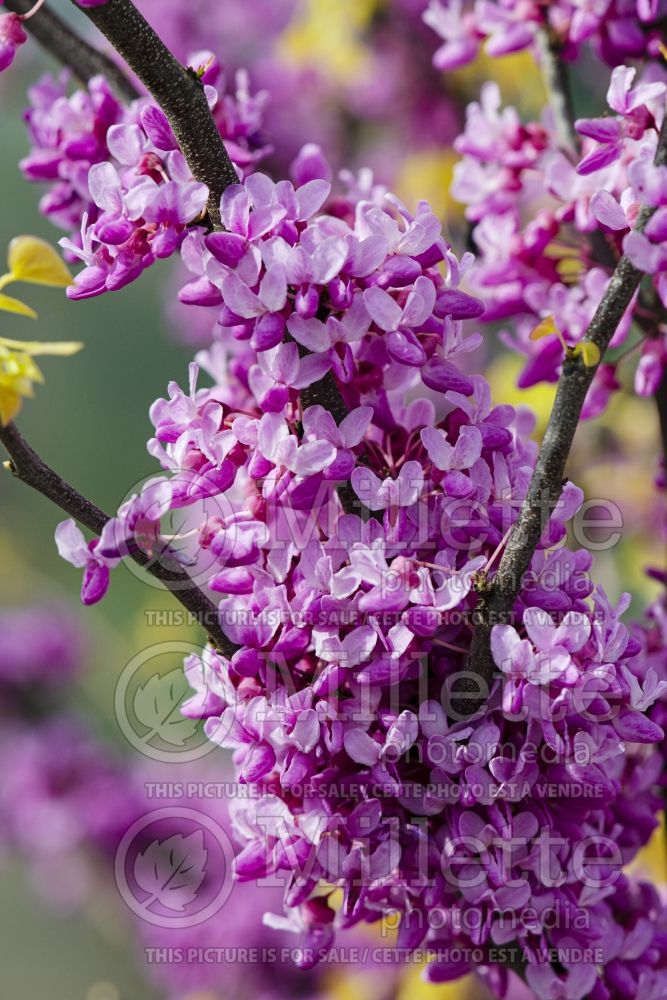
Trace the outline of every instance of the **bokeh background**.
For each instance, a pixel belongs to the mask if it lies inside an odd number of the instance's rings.
[[[322,142],[338,166],[371,164],[378,179],[390,182],[410,206],[426,197],[440,213],[455,245],[465,249],[467,234],[460,209],[447,193],[455,156],[451,143],[461,126],[465,104],[491,75],[499,80],[505,100],[529,116],[539,113],[544,97],[538,75],[528,54],[476,65],[445,78],[430,67],[436,42],[419,22],[422,0],[304,0],[181,4],[190,9],[181,16],[201,19],[201,35],[232,69],[248,57],[260,84],[274,82],[272,105],[266,119],[270,139],[272,122],[286,139],[269,165],[279,172],[308,137]],[[163,307],[171,269],[157,266],[120,293],[73,304],[53,289],[30,289],[29,301],[39,312],[38,324],[2,313],[3,336],[85,341],[85,350],[71,360],[44,359],[46,383],[23,409],[19,424],[28,439],[59,472],[104,509],[112,513],[136,483],[155,471],[144,445],[151,432],[147,408],[173,378],[184,383],[197,331],[175,330]],[[59,515],[47,502],[3,473],[0,477],[0,601],[4,609],[50,603],[75,619],[84,635],[84,669],[68,691],[69,703],[95,734],[127,759],[133,752],[120,734],[113,712],[114,685],[125,664],[140,650],[163,640],[197,640],[197,633],[185,625],[156,625],[152,612],[173,609],[172,599],[122,566],[115,572],[106,601],[85,611],[78,606],[79,574],[59,559],[52,536]],[[1,996],[56,1000],[116,1000],[165,996],[148,983],[134,946],[132,926],[108,876],[80,909],[57,911],[34,891],[26,864],[7,846],[0,863]],[[652,484],[657,450],[657,426],[651,403],[621,395],[596,426],[581,426],[570,473],[591,496],[612,497],[621,507],[626,525],[620,545],[599,557],[599,574],[612,597],[631,589],[635,612],[651,599],[656,589],[644,576],[644,565],[658,559]],[[56,242],[58,235],[37,211],[39,191],[24,181],[16,164],[29,148],[22,118],[27,85],[53,64],[31,44],[22,50],[11,73],[1,77],[2,143],[0,151],[0,253],[14,235],[28,232]],[[535,406],[543,427],[553,391],[544,386],[519,396],[514,386],[519,360],[500,351],[488,331],[482,362],[500,401]],[[581,115],[595,109],[607,84],[583,67],[575,95]],[[414,975],[400,987],[401,996],[470,997],[471,986],[418,987]],[[360,984],[340,977],[328,987],[340,999],[360,995]],[[207,8],[230,7],[225,32],[201,13]],[[309,95],[292,130],[294,87]],[[663,878],[658,849],[642,862]],[[146,0],[138,5],[151,17],[163,0]],[[170,43],[178,47],[181,36],[175,10]],[[69,4],[49,1],[70,17]]]

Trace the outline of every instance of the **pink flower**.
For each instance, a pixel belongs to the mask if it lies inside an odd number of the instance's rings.
[[[361,467],[355,468],[351,480],[354,491],[365,506],[372,510],[393,510],[404,507],[409,507],[416,503],[422,491],[424,483],[424,472],[419,462],[409,461],[402,466],[396,478],[388,477],[381,481],[371,470]]]
[[[76,567],[85,569],[81,591],[81,599],[84,605],[93,605],[103,598],[109,586],[110,569],[117,565],[121,558],[106,558],[98,552],[101,539],[95,539],[86,544],[83,534],[71,518],[58,525],[55,535],[57,545],[60,556]]]
[[[23,27],[23,17],[17,13],[0,14],[0,72],[8,68],[13,61],[18,48],[27,41],[27,35]]]
[[[644,83],[630,88],[637,70],[633,67],[617,66],[613,71],[607,95],[608,104],[619,116],[614,118],[580,119],[574,125],[580,134],[596,140],[600,145],[582,159],[577,168],[577,173],[586,174],[602,169],[621,157],[626,139],[641,139],[647,129],[655,126],[655,121],[649,106],[654,102],[660,102],[667,89],[663,82]]]

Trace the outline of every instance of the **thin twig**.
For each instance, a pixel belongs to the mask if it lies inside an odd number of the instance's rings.
[[[202,83],[194,71],[180,64],[130,0],[109,0],[101,6],[85,9],[85,13],[127,63],[165,113],[194,177],[209,187],[208,213],[213,227],[220,230],[220,199],[225,189],[239,180],[210,111]]]
[[[10,456],[9,469],[17,478],[51,501],[95,534],[99,535],[109,520],[108,515],[76,490],[47,465],[24,439],[14,424],[0,427],[0,441]],[[139,550],[131,552],[131,558],[162,583],[207,631],[210,640],[225,656],[231,656],[236,651],[236,647],[223,632],[220,622],[220,615],[215,605],[194,583],[185,571],[164,565]]]
[[[70,68],[76,77],[85,85],[93,76],[104,75],[119,98],[130,102],[139,96],[138,91],[124,72],[111,58],[100,52],[81,37],[46,5],[24,22],[24,27],[30,32],[43,48],[64,65]],[[34,0],[5,0],[4,6],[13,13],[26,14],[33,5]]]
[[[667,370],[665,370],[655,395],[655,400],[659,418],[662,452],[663,474],[667,478]]]
[[[552,114],[554,131],[558,142],[570,158],[578,159],[581,152],[581,139],[574,126],[576,112],[570,74],[568,66],[561,57],[559,42],[545,29],[537,34],[540,67]],[[618,260],[618,256],[602,230],[596,227],[588,236],[593,258],[600,264],[610,269],[614,268]]]
[[[558,43],[546,29],[537,33],[537,41],[539,53],[539,63],[553,116],[556,135],[561,145],[573,152],[577,152],[579,145],[579,138],[574,127],[575,118],[573,97],[567,67],[560,56]]]
[[[564,361],[553,407],[527,494],[492,583],[482,591],[474,615],[475,626],[466,665],[467,670],[472,676],[463,679],[455,706],[455,711],[467,714],[479,706],[480,679],[487,688],[493,678],[494,666],[490,650],[490,636],[493,626],[508,620],[521,585],[522,578],[529,566],[543,531],[562,493],[564,469],[581,415],[582,407],[598,366],[585,366],[582,355],[569,353]],[[591,321],[583,339],[596,345],[602,358],[642,279],[642,274],[624,255],[616,267],[606,291]],[[655,161],[658,166],[667,163],[667,116],[659,140]],[[656,209],[645,207],[640,212],[636,229],[641,233]],[[474,693],[475,698],[465,697]]]

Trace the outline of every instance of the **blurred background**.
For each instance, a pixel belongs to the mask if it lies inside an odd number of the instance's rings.
[[[189,0],[144,0],[138,4],[180,56],[204,46],[215,50],[230,73],[247,64],[253,87],[271,90],[265,131],[280,151],[269,158],[266,169],[283,172],[304,141],[320,141],[337,168],[371,166],[378,181],[390,183],[411,208],[423,197],[440,213],[457,252],[466,249],[468,236],[461,209],[447,194],[456,157],[451,144],[462,127],[465,105],[491,75],[500,82],[504,99],[529,117],[538,115],[545,100],[539,77],[528,54],[477,64],[444,78],[430,64],[438,39],[422,25],[423,0]],[[39,313],[38,324],[2,313],[4,337],[85,341],[85,351],[67,361],[44,359],[45,383],[23,409],[18,426],[47,462],[109,513],[156,467],[144,449],[151,431],[147,408],[173,378],[183,385],[199,330],[177,329],[165,310],[165,291],[172,281],[170,265],[156,265],[121,293],[75,303],[52,289],[31,289],[29,300]],[[118,728],[114,710],[114,688],[125,666],[141,651],[161,642],[199,642],[198,630],[155,614],[174,610],[173,599],[122,566],[114,573],[109,593],[103,603],[85,611],[78,604],[79,573],[58,557],[52,535],[60,516],[47,502],[3,472],[0,478],[0,599],[3,608],[0,663],[8,676],[25,655],[50,686],[55,661],[66,664],[48,702],[74,716],[72,741],[80,730],[109,750],[114,778],[108,786],[91,762],[89,795],[102,794],[113,827],[116,791],[143,762]],[[44,789],[29,771],[0,794],[0,934],[3,942],[2,995],[55,1000],[118,1000],[169,996],[147,969],[133,924],[115,888],[111,862],[88,865],[88,829],[67,830],[55,847],[48,834],[64,820],[56,801],[82,778],[73,766]],[[621,544],[600,556],[598,573],[613,600],[625,589],[632,591],[635,612],[657,592],[643,571],[656,549],[653,486],[657,432],[652,403],[620,394],[600,422],[581,427],[570,474],[592,496],[612,497],[621,508],[625,525]],[[23,48],[11,72],[0,77],[2,116],[0,253],[15,234],[37,234],[55,243],[60,236],[38,212],[39,189],[23,180],[17,164],[29,148],[22,116],[29,84],[55,65],[32,44]],[[483,995],[469,983],[438,987],[419,986],[414,969],[397,983],[364,979],[361,973],[338,973],[314,984],[290,983],[291,996],[302,990],[344,998],[390,995],[470,998]],[[488,373],[497,401],[533,405],[543,428],[553,393],[548,385],[517,394],[518,358],[500,350],[490,330],[475,367]],[[45,901],[35,887],[34,854],[20,847],[44,834],[44,859],[55,884],[76,884],[76,890]],[[582,116],[599,105],[608,81],[591,77],[577,81],[577,103]],[[15,613],[37,605],[28,626],[35,645],[28,655],[10,642]],[[33,712],[31,683],[11,681],[1,703]],[[34,757],[65,754],[66,731],[45,731]],[[20,819],[3,822],[13,796],[27,799]],[[182,654],[177,650],[159,660],[161,673],[181,668]],[[216,995],[186,983],[177,995],[193,1000]],[[71,4],[48,2],[69,16]],[[3,747],[16,735],[8,721]],[[662,877],[658,855],[647,863]],[[266,982],[245,994],[268,992]],[[215,771],[215,756],[205,762]]]

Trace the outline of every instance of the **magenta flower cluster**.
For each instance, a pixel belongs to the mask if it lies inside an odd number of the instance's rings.
[[[567,61],[589,44],[612,68],[606,116],[578,120],[571,136],[552,115],[525,124],[490,82],[467,111],[452,192],[465,207],[478,257],[456,254],[426,201],[411,210],[365,171],[336,174],[315,142],[302,146],[284,181],[256,169],[271,152],[263,128],[267,94],[253,95],[243,70],[229,94],[208,51],[191,58],[239,178],[222,196],[217,231],[208,218],[209,189],[193,177],[166,115],[144,96],[125,108],[101,77],[70,96],[66,79],[43,78],[31,91],[27,119],[33,149],[21,165],[28,179],[49,184],[41,210],[69,234],[61,245],[84,265],[67,294],[76,300],[123,288],[157,260],[180,256],[187,275],[177,297],[186,311],[209,322],[213,336],[190,366],[187,390],[176,383],[149,410],[154,432],[147,449],[161,469],[125,501],[98,537],[88,540],[72,519],[57,526],[59,554],[83,572],[82,602],[98,603],[120,561],[137,555],[181,570],[211,600],[210,643],[184,663],[191,694],[182,712],[202,722],[207,739],[231,753],[240,795],[231,806],[238,882],[272,879],[283,891],[266,898],[268,928],[297,934],[303,967],[312,967],[352,928],[398,913],[400,949],[428,948],[427,979],[444,982],[480,967],[496,996],[507,996],[512,964],[540,1000],[662,1000],[667,994],[665,907],[657,892],[623,872],[655,832],[661,811],[667,695],[665,607],[660,600],[632,631],[622,621],[630,596],[614,605],[591,579],[592,555],[568,545],[568,524],[581,508],[583,492],[569,481],[549,515],[508,617],[490,631],[494,675],[486,685],[467,663],[476,609],[495,573],[537,461],[533,415],[495,402],[471,355],[482,341],[477,322],[506,324],[500,339],[527,358],[519,385],[557,380],[565,353],[577,349],[622,253],[648,276],[617,326],[611,348],[621,346],[652,293],[667,307],[667,167],[653,164],[664,117],[667,76],[658,61],[667,0],[543,1],[432,0],[422,18],[442,39],[435,66],[447,70],[470,63],[481,48],[496,56],[533,46],[540,34]],[[67,855],[91,842],[105,851],[142,805],[93,742],[59,719],[46,728],[13,731],[9,774],[0,781],[0,815],[17,845],[48,815]],[[653,394],[667,364],[666,329],[658,318],[642,347],[636,391]],[[619,387],[615,362],[600,366],[583,414],[595,416]],[[21,16],[0,18],[0,70],[25,39]],[[382,79],[356,100],[380,111],[394,92]],[[209,927],[177,940],[208,943],[218,932]],[[16,683],[7,670],[2,698],[16,701]],[[394,1],[410,17],[427,4]],[[280,2],[270,32],[292,11]],[[650,60],[640,73],[624,63],[641,56]],[[654,213],[640,234],[635,223],[648,208]],[[519,951],[519,963],[498,958],[505,948]],[[67,747],[57,759],[44,748]]]
[[[662,728],[645,713],[667,687],[650,669],[640,681],[639,642],[631,638],[619,615],[590,580],[591,554],[564,548],[565,525],[581,504],[582,492],[569,483],[546,528],[515,605],[513,624],[495,627],[492,648],[499,675],[470,718],[458,716],[451,690],[465,663],[477,588],[493,569],[531,475],[537,447],[529,440],[533,418],[491,402],[488,384],[464,365],[479,339],[463,322],[480,316],[482,305],[460,287],[472,268],[470,254],[458,262],[426,203],[413,215],[393,195],[331,192],[330,169],[316,148],[308,146],[293,166],[293,184],[256,173],[226,191],[221,204],[224,232],[190,229],[181,247],[191,277],[180,299],[217,315],[217,340],[191,367],[189,393],[176,385],[150,409],[155,432],[148,449],[166,471],[125,503],[101,536],[86,547],[67,521],[59,529],[60,551],[92,579],[135,550],[175,559],[218,598],[220,622],[231,644],[225,655],[211,647],[185,664],[193,695],[185,713],[205,720],[209,739],[233,750],[237,779],[258,793],[234,806],[238,878],[278,877],[284,884],[285,915],[268,917],[272,925],[295,930],[315,957],[332,944],[336,931],[396,910],[401,914],[400,945],[434,947],[428,977],[437,982],[465,973],[479,948],[493,966],[493,947],[516,939],[528,957],[528,980],[539,997],[605,997],[597,967],[617,961],[635,984],[659,963],[647,943],[642,965],[622,958],[629,931],[606,901],[627,865],[657,826]],[[340,912],[321,890],[322,883],[343,890]],[[176,535],[160,526],[172,511],[180,511]],[[199,366],[213,377],[213,388],[197,388]],[[541,956],[559,947],[561,973]],[[581,948],[597,946],[599,959],[580,962]]]
[[[441,37],[442,43],[435,56],[435,65],[442,70],[452,70],[470,63],[478,54],[483,45],[487,55],[498,57],[523,50],[533,45],[538,32],[550,32],[557,40],[564,59],[572,60],[577,57],[586,43],[592,44],[599,58],[613,65],[628,59],[644,57],[648,54],[657,57],[662,39],[661,22],[667,12],[665,0],[608,0],[604,2],[563,0],[546,3],[535,0],[430,0],[423,19]]]
[[[76,618],[65,606],[45,605],[5,609],[0,617],[3,640],[0,655],[0,762],[0,840],[4,853],[13,852],[26,860],[35,888],[61,910],[81,905],[92,894],[96,876],[92,856],[110,854],[135,813],[136,804],[129,792],[125,773],[114,753],[97,741],[75,714],[63,709],[62,700],[68,684],[81,672],[87,641]]]
[[[13,12],[5,14],[0,14],[0,73],[8,68],[13,62],[18,48],[26,42],[28,37],[23,24],[35,13],[40,9],[45,0],[37,0],[26,13],[20,14]],[[97,7],[107,2],[107,0],[76,0],[80,7],[86,8]]]
[[[126,107],[119,102],[102,76],[91,79],[87,89],[67,94],[67,74],[57,79],[46,75],[30,89],[31,106],[26,115],[32,148],[20,164],[27,179],[51,185],[39,206],[50,220],[71,234],[61,243],[71,256],[86,263],[69,293],[72,298],[84,298],[125,287],[157,259],[169,257],[178,250],[188,226],[205,212],[208,189],[194,180],[163,112],[143,97]],[[238,73],[235,93],[218,92],[215,84],[225,85],[220,69],[209,53],[199,53],[192,59],[196,67],[202,67],[202,78],[216,121],[230,155],[241,174],[251,169],[270,150],[260,135],[266,94],[251,95],[246,73]]]
[[[224,799],[184,795],[185,778],[190,789],[220,786],[219,759],[177,765],[180,783],[173,782],[174,768],[137,759],[124,759],[90,730],[77,713],[65,710],[63,700],[75,693],[63,685],[82,673],[84,649],[88,644],[73,614],[64,607],[46,605],[6,609],[0,617],[3,639],[0,657],[0,716],[3,734],[0,743],[0,836],[4,865],[19,859],[28,866],[34,889],[58,912],[87,911],[92,903],[117,909],[117,888],[108,877],[122,837],[135,824],[147,823],[132,842],[139,853],[175,835],[180,812],[194,810],[226,833],[231,832],[228,806]],[[201,923],[161,927],[128,915],[130,928],[138,940],[137,964],[148,981],[175,1000],[197,989],[216,999],[239,994],[250,986],[266,1000],[290,1000],[294,995],[319,997],[331,966],[305,974],[288,958],[294,943],[289,933],[263,925],[262,912],[281,907],[281,888],[236,884],[223,907]],[[230,875],[220,854],[207,857],[203,884],[196,883],[197,872],[182,872],[183,891],[193,883],[200,893],[217,892]],[[163,811],[175,810],[172,823],[148,824],[157,804],[149,789],[171,785],[174,795],[160,799]],[[276,959],[241,964],[210,960],[224,948],[228,954],[244,948]],[[372,970],[388,999],[397,989],[397,967],[389,965]],[[351,955],[368,943],[348,935],[342,943]],[[159,948],[169,961],[151,962],[151,950]],[[191,831],[184,823],[181,837]],[[354,974],[364,969],[352,964]]]
[[[513,108],[502,108],[499,88],[494,82],[484,85],[480,102],[468,106],[465,130],[454,145],[463,156],[455,169],[452,194],[466,205],[466,215],[474,225],[473,237],[479,256],[470,284],[486,304],[485,321],[511,322],[511,329],[500,329],[501,341],[527,358],[518,382],[520,387],[558,379],[565,347],[572,348],[580,341],[609,282],[612,267],[624,251],[640,270],[655,274],[658,293],[664,295],[664,260],[662,208],[665,196],[664,169],[653,165],[667,90],[664,74],[647,70],[643,81],[635,81],[636,70],[618,65],[612,73],[607,100],[614,115],[578,121],[575,128],[583,138],[583,151],[579,164],[562,144],[550,120],[525,124]],[[635,390],[643,396],[654,393],[664,366],[665,348],[662,334],[645,342],[635,377]],[[610,395],[620,387],[613,362],[600,367],[584,409],[584,416],[593,417],[605,408]],[[632,231],[642,204],[660,206],[643,235]],[[635,307],[634,299],[614,335],[611,348],[619,347],[628,336]],[[536,341],[530,335],[545,318],[552,317],[558,331]],[[572,229],[581,234],[579,245],[572,245]]]

